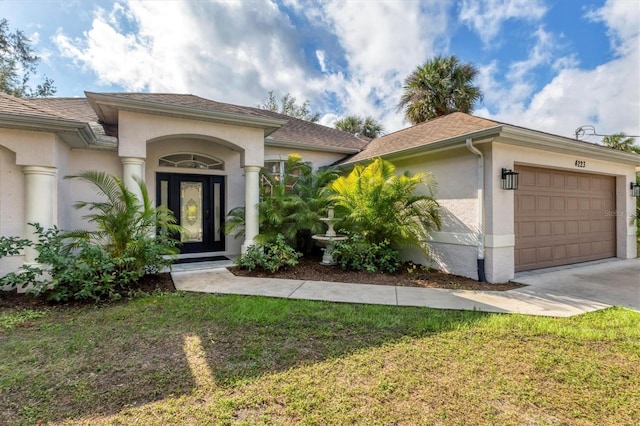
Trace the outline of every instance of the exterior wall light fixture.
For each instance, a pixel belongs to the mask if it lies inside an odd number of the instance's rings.
[[[630,185],[631,193],[632,197],[640,197],[640,183],[631,182]]]
[[[509,190],[518,190],[518,177],[519,173],[514,171],[510,169],[502,168],[501,173],[502,185],[502,189]]]

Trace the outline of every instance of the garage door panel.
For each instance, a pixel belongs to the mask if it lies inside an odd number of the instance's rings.
[[[537,235],[543,237],[551,236],[552,235],[551,228],[551,222],[549,221],[542,221],[537,223]]]
[[[526,270],[606,258],[615,256],[615,215],[607,215],[605,211],[615,211],[615,177],[592,175],[520,166],[515,167],[520,174],[520,185],[515,194],[515,263],[516,271]]]
[[[566,223],[563,221],[554,221],[552,224],[552,235],[557,236],[565,236],[566,234]]]
[[[567,247],[568,246],[564,245],[553,246],[553,260],[556,261],[562,261],[567,259]]]
[[[537,173],[536,171],[536,186],[539,187],[547,187],[551,186],[551,173],[542,171],[538,171]]]
[[[550,201],[550,197],[542,195],[543,196],[537,196],[536,199],[536,208],[537,212],[543,211],[546,212],[550,210],[551,205]]]

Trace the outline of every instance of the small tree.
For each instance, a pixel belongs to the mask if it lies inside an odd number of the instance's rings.
[[[164,255],[178,254],[177,241],[171,237],[183,231],[182,227],[176,224],[176,220],[172,212],[164,206],[153,207],[145,183],[137,177],[136,181],[142,198],[140,199],[126,187],[121,179],[103,172],[88,171],[72,176],[67,176],[66,179],[80,179],[92,185],[99,195],[104,197],[105,201],[80,201],[74,204],[75,209],[87,208],[90,212],[83,217],[96,226],[94,231],[78,230],[65,233],[63,237],[77,241],[86,241],[105,248],[112,258],[129,259],[124,268],[144,274],[149,269],[155,272],[159,267],[170,264],[170,260],[162,259]]]
[[[12,33],[9,29],[9,24],[5,18],[0,21],[0,91],[18,97],[51,96],[55,94],[56,90],[52,81],[45,76],[43,83],[36,86],[35,90],[30,87],[29,82],[31,75],[35,73],[40,60],[31,46],[31,42],[22,31],[17,30]]]
[[[424,173],[396,175],[394,164],[379,158],[366,166],[357,164],[348,176],[336,179],[328,188],[333,194],[329,197],[336,207],[336,215],[344,219],[338,226],[350,233],[360,235],[371,244],[380,244],[387,241],[393,246],[417,246],[422,248],[431,230],[440,228],[439,205],[433,197],[434,181],[431,175]],[[415,192],[422,185],[428,190],[428,195],[420,195]]]
[[[382,124],[370,116],[364,118],[354,115],[350,115],[335,121],[335,128],[342,131],[356,135],[359,135],[370,138],[375,138],[381,135],[384,131]]]
[[[260,201],[258,205],[259,215],[259,234],[256,240],[262,244],[269,244],[274,243],[279,235],[283,236],[287,244],[308,254],[314,246],[310,235],[325,232],[325,226],[319,219],[327,214],[328,194],[325,189],[328,184],[338,177],[335,169],[329,168],[315,171],[296,154],[290,154],[284,166],[284,175],[273,174],[264,167],[261,172],[261,178],[263,183]],[[245,215],[245,207],[233,208],[228,214],[225,223],[225,233],[239,236],[244,235]]]
[[[311,122],[317,122],[320,118],[320,113],[312,113],[309,106],[309,101],[307,100],[300,104],[298,104],[296,98],[288,93],[281,97],[279,102],[273,91],[269,91],[267,99],[257,106],[262,109],[279,113]]]

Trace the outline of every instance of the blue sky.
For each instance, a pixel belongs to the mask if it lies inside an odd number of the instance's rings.
[[[345,114],[371,115],[382,122],[389,133],[408,125],[396,108],[406,76],[416,67],[434,56],[455,54],[462,62],[472,62],[480,72],[477,82],[485,96],[474,114],[501,121],[571,137],[578,126],[590,124],[602,135],[620,131],[640,136],[640,1],[634,0],[425,0],[356,1],[252,0],[243,1],[169,0],[0,0],[0,18],[7,18],[12,29],[20,29],[29,35],[43,60],[39,70],[55,81],[59,96],[83,96],[83,91],[143,91],[191,93],[220,101],[254,106],[265,98],[269,89],[280,95],[290,92],[300,100],[309,99],[312,109],[321,113],[321,123],[329,125]],[[598,136],[587,136],[585,140],[599,142]]]

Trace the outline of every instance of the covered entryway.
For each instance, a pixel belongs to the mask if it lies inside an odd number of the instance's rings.
[[[156,189],[158,204],[166,206],[175,213],[178,224],[184,227],[187,232],[179,237],[182,243],[180,247],[181,253],[192,253],[225,251],[224,218],[225,180],[224,176],[219,176],[195,174],[157,173]]]
[[[616,210],[615,177],[583,173],[516,165],[515,169],[519,174],[519,188],[515,192],[514,222],[515,236],[515,272],[616,257]]]

